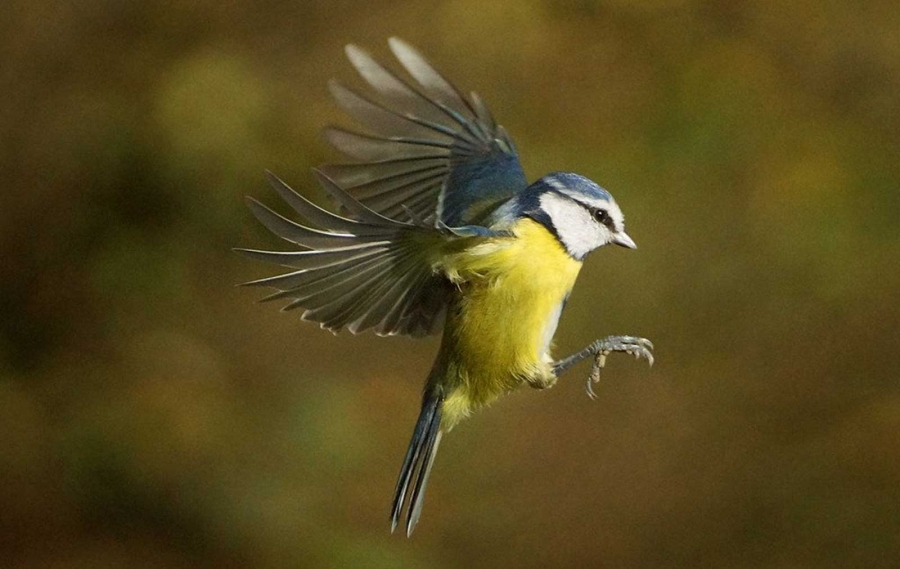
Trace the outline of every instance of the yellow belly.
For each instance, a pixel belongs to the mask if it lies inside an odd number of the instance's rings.
[[[541,225],[526,218],[512,227],[515,238],[498,239],[454,255],[445,260],[445,270],[458,285],[460,293],[448,312],[442,345],[431,379],[442,383],[445,393],[443,424],[449,429],[473,410],[528,381],[552,380],[549,347],[563,303],[573,286],[582,264],[566,253],[555,237]]]

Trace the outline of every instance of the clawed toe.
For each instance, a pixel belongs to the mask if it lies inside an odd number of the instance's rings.
[[[647,359],[651,366],[654,361],[652,351],[654,347],[652,342],[645,338],[629,336],[612,336],[594,343],[596,353],[625,352],[633,355],[638,359],[642,357]]]
[[[597,396],[593,388],[593,384],[599,382],[600,376],[600,370],[604,367],[607,355],[613,352],[622,352],[633,355],[638,359],[645,358],[651,367],[655,361],[652,352],[654,347],[652,342],[645,338],[629,336],[613,336],[600,340],[598,340],[591,345],[591,350],[595,355],[590,375],[588,377],[585,388],[589,398],[596,400]]]

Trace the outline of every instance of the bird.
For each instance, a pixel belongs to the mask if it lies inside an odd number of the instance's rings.
[[[393,36],[387,44],[404,71],[399,72],[378,62],[369,52],[351,43],[344,48],[347,58],[369,88],[367,93],[332,80],[328,87],[336,103],[363,127],[363,132],[331,125],[323,137],[348,160],[313,168],[314,178],[335,203],[334,211],[318,206],[267,170],[268,183],[302,220],[290,220],[249,196],[246,201],[253,215],[269,230],[295,247],[287,251],[236,248],[246,257],[287,267],[288,272],[253,280],[243,285],[275,289],[261,301],[283,301],[283,311],[302,311],[302,318],[335,333],[344,329],[354,334],[369,330],[380,336],[424,336],[443,333],[438,354],[424,384],[420,411],[396,484],[390,511],[391,531],[404,521],[410,537],[421,516],[425,491],[441,438],[471,414],[522,386],[545,390],[574,365],[593,356],[594,364],[586,383],[589,396],[609,353],[622,352],[653,362],[653,343],[633,335],[606,336],[565,358],[554,360],[550,353],[558,322],[588,253],[610,244],[635,250],[635,243],[625,230],[623,212],[609,191],[584,176],[567,172],[553,172],[528,183],[513,140],[474,91],[466,97],[413,46]]]

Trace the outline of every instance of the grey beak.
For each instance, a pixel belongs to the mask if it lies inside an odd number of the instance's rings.
[[[633,239],[624,232],[619,232],[614,234],[612,241],[614,244],[631,249],[636,249],[637,246]]]

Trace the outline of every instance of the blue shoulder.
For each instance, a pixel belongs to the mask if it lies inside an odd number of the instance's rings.
[[[446,224],[451,226],[477,219],[482,210],[495,207],[497,201],[509,198],[527,186],[527,181],[517,157],[496,147],[493,152],[485,156],[458,162],[451,170],[442,199],[440,217]]]

